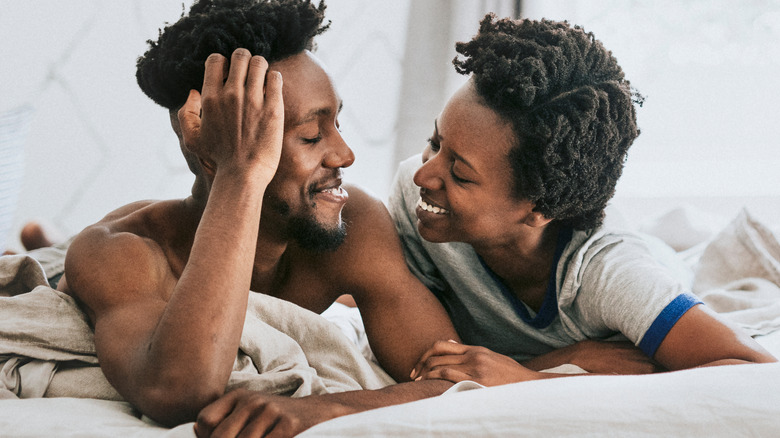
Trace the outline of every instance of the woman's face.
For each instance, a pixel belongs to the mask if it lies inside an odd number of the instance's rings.
[[[420,188],[421,198],[416,209],[418,230],[423,238],[432,242],[462,241],[474,245],[503,245],[514,239],[532,213],[533,203],[526,201],[518,200],[512,196],[512,173],[508,160],[508,154],[515,140],[512,127],[495,112],[484,104],[475,91],[473,81],[468,81],[451,98],[435,122],[433,134],[423,154],[423,165],[414,176],[414,181]]]

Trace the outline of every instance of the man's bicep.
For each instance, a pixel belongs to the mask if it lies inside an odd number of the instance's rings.
[[[91,319],[95,333],[95,346],[103,371],[109,379],[120,391],[133,383],[128,380],[144,365],[139,362],[166,306],[164,289],[171,280],[172,275],[165,272],[167,263],[161,253],[157,251],[142,238],[128,233],[110,234],[103,228],[87,229],[75,239],[68,252],[65,269],[68,292],[79,300]]]
[[[94,226],[83,231],[73,242],[67,252],[65,263],[65,276],[67,280],[67,292],[79,300],[91,312],[93,317],[116,306],[130,302],[152,298],[164,299],[166,291],[175,281],[162,251],[146,239],[129,233],[112,233],[104,227]]]

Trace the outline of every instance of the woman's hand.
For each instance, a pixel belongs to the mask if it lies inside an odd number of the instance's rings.
[[[541,377],[538,373],[523,366],[511,358],[492,351],[484,347],[464,345],[452,341],[446,342],[440,341],[435,344],[423,355],[410,376],[413,380],[428,379],[438,379],[450,381],[455,383],[466,380],[470,380],[486,386],[493,386],[529,380],[535,380]]]

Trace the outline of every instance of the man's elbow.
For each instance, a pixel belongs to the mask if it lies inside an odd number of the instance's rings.
[[[169,384],[159,385],[145,389],[137,396],[134,404],[144,415],[165,426],[170,427],[189,422],[195,421],[199,412],[209,404],[224,394],[225,386],[197,384],[191,381],[190,382],[176,385]]]

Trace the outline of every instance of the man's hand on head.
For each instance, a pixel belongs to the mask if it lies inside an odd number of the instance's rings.
[[[179,121],[185,146],[196,155],[207,172],[215,174],[220,167],[242,172],[257,172],[262,181],[269,182],[275,173],[280,159],[284,125],[284,109],[282,95],[282,78],[280,72],[268,70],[268,62],[262,56],[253,56],[245,49],[238,49],[233,52],[230,62],[222,55],[214,53],[207,57],[202,94],[193,89],[178,114]]]

